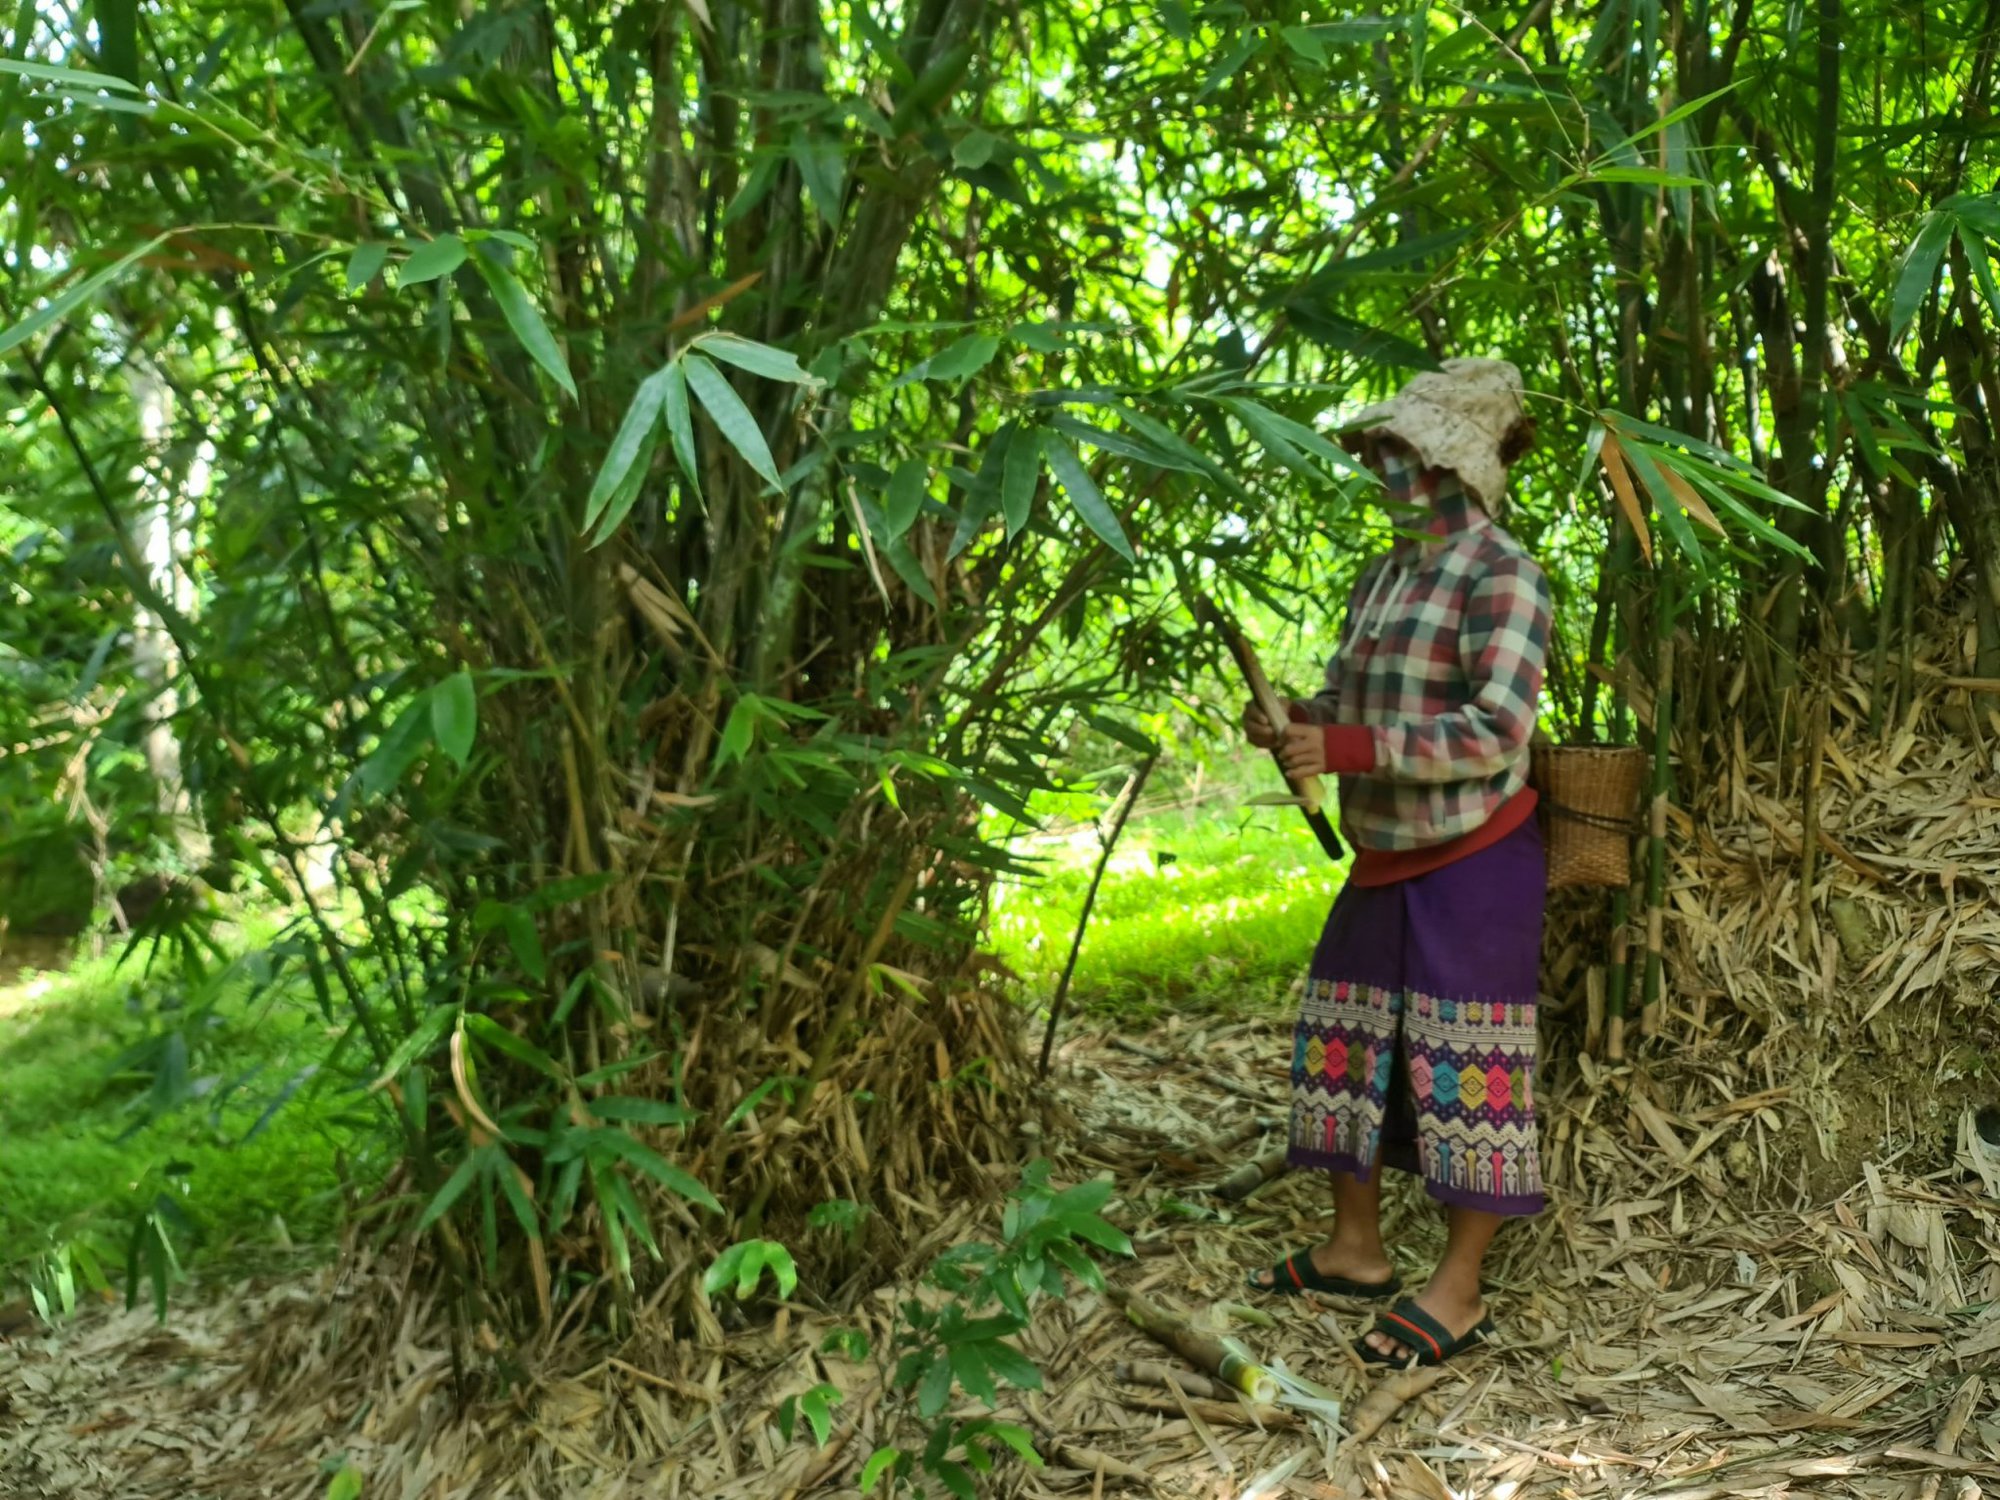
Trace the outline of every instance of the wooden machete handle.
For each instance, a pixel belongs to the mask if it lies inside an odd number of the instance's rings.
[[[1272,688],[1250,644],[1232,620],[1206,595],[1199,597],[1197,613],[1220,635],[1245,681],[1253,701],[1273,726],[1281,731],[1290,723],[1285,703]],[[1325,815],[1323,784],[1319,775],[1296,779],[1285,770],[1275,751],[1272,757],[1329,857],[1338,858],[1344,852]]]

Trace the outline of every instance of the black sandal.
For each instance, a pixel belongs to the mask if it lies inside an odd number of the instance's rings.
[[[1374,1283],[1359,1282],[1345,1277],[1320,1273],[1314,1264],[1309,1250],[1288,1257],[1270,1269],[1272,1280],[1268,1285],[1258,1280],[1255,1273],[1248,1275],[1246,1281],[1251,1290],[1288,1296],[1297,1296],[1307,1292],[1359,1300],[1378,1301],[1395,1295],[1402,1288],[1399,1278],[1393,1273],[1386,1281]]]
[[[1365,1364],[1429,1367],[1442,1364],[1458,1354],[1486,1341],[1495,1331],[1492,1318],[1486,1317],[1464,1335],[1454,1337],[1447,1328],[1426,1312],[1412,1299],[1406,1299],[1378,1317],[1373,1331],[1386,1335],[1409,1352],[1409,1356],[1386,1355],[1375,1350],[1364,1338],[1353,1347]]]

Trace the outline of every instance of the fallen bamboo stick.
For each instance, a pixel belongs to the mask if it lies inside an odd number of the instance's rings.
[[[1231,1392],[1205,1376],[1180,1370],[1161,1362],[1140,1360],[1136,1361],[1118,1361],[1114,1366],[1114,1376],[1122,1383],[1168,1389],[1176,1385],[1190,1397],[1213,1400],[1228,1396]]]
[[[1146,1471],[1092,1448],[1062,1441],[1044,1433],[1041,1446],[1050,1458],[1064,1467],[1079,1471],[1138,1484],[1151,1493],[1154,1488],[1152,1476]]]
[[[1250,1403],[1201,1399],[1190,1394],[1178,1400],[1171,1395],[1154,1396],[1122,1392],[1118,1399],[1125,1405],[1134,1409],[1170,1416],[1182,1416],[1190,1412],[1202,1420],[1213,1424],[1255,1429],[1290,1428],[1299,1424],[1295,1413],[1267,1403]],[[1190,1377],[1177,1375],[1176,1379],[1185,1391],[1191,1389]]]
[[[1275,1128],[1278,1122],[1274,1117],[1256,1116],[1245,1121],[1237,1127],[1195,1149],[1195,1151],[1217,1154],[1233,1151]]]
[[[1280,1393],[1277,1382],[1238,1341],[1195,1328],[1186,1318],[1165,1309],[1139,1293],[1126,1293],[1113,1289],[1112,1300],[1121,1302],[1129,1320],[1140,1330],[1230,1388],[1257,1402],[1272,1403]]]
[[[1974,1374],[1964,1381],[1935,1430],[1933,1446],[1935,1452],[1947,1456],[1955,1455],[1959,1441],[1973,1414],[1984,1388],[1984,1378]],[[1942,1475],[1930,1474],[1912,1482],[1910,1492],[1914,1500],[1937,1500],[1942,1486]]]
[[[1321,1313],[1320,1323],[1333,1337],[1337,1348],[1355,1374],[1365,1381],[1370,1376],[1370,1367],[1361,1357],[1355,1347],[1355,1342],[1344,1329],[1339,1318],[1332,1311]]]
[[[1259,1188],[1280,1174],[1285,1167],[1288,1151],[1288,1147],[1277,1147],[1252,1160],[1242,1164],[1214,1187],[1215,1194],[1226,1201],[1237,1202],[1246,1199]]]

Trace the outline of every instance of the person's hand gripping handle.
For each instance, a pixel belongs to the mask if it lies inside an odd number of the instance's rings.
[[[1252,698],[1244,713],[1244,726],[1251,743],[1270,751],[1303,813],[1329,858],[1339,859],[1345,851],[1323,809],[1324,793],[1319,775],[1296,775],[1286,767],[1283,751],[1289,718],[1284,702],[1272,688],[1245,636],[1211,599],[1204,596],[1200,599],[1198,612],[1219,635],[1237,664]]]

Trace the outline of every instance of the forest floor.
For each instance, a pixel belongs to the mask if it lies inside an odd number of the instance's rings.
[[[990,1489],[1007,1500],[1152,1494],[1171,1500],[1492,1500],[1835,1496],[1959,1500],[2000,1492],[2000,1162],[1974,1126],[1999,1047],[2000,788],[1987,756],[1925,729],[1915,716],[1878,739],[1835,717],[1819,829],[1828,851],[1810,922],[1797,898],[1798,798],[1785,772],[1731,755],[1700,768],[1701,801],[1678,818],[1669,891],[1670,991],[1654,1029],[1617,1059],[1602,1015],[1603,902],[1566,898],[1551,907],[1540,1098],[1549,1210],[1504,1232],[1490,1270],[1497,1340],[1415,1392],[1347,1356],[1366,1312],[1328,1302],[1251,1298],[1242,1274],[1309,1243],[1323,1221],[1325,1184],[1280,1173],[1236,1203],[1211,1189],[1277,1144],[1289,1051],[1287,983],[1325,902],[1287,827],[1158,819],[1121,851],[1082,963],[1039,1149],[1064,1183],[1110,1174],[1110,1216],[1131,1233],[1138,1255],[1106,1266],[1113,1284],[1222,1330],[1340,1401],[1261,1412],[1201,1391],[1197,1372],[1130,1326],[1113,1300],[1082,1292],[1043,1306],[1024,1344],[1046,1377],[1043,1391],[1003,1397],[1002,1414],[1032,1431],[1047,1464],[1003,1466]],[[260,1281],[214,1279],[157,1325],[150,1312],[93,1308],[62,1328],[0,1341],[0,1499],[319,1500],[359,1477],[363,1496],[779,1500],[854,1495],[870,1448],[911,1439],[911,1421],[882,1396],[879,1371],[823,1352],[827,1332],[859,1323],[882,1348],[896,1306],[933,1255],[992,1232],[1011,1161],[979,1192],[941,1192],[904,1272],[849,1309],[815,1309],[803,1295],[708,1348],[648,1327],[617,1348],[570,1341],[511,1372],[511,1387],[459,1410],[442,1318],[399,1265],[352,1260]],[[1002,946],[1039,989],[1059,967],[1088,864],[1088,837],[1042,899],[998,914]],[[1406,1186],[1390,1195],[1387,1227],[1406,1280],[1421,1280],[1440,1247],[1439,1216]],[[825,1380],[846,1392],[827,1451],[779,1437],[779,1404]],[[1386,1390],[1409,1397],[1370,1432]]]
[[[1698,1109],[1704,1060],[1682,1056],[1649,1069],[1574,1069],[1543,1098],[1554,1176],[1548,1213],[1503,1235],[1491,1287],[1500,1338],[1447,1370],[1368,1440],[1343,1442],[1313,1415],[1202,1396],[1197,1374],[1131,1328],[1112,1302],[1084,1294],[1047,1307],[1026,1343],[1047,1381],[1010,1411],[1039,1436],[1048,1466],[1007,1470],[998,1493],[1015,1496],[1154,1494],[1191,1500],[1641,1496],[1960,1496],[2000,1492],[2000,1415],[1985,1379],[2000,1357],[2000,1172],[1957,1151],[1869,1162],[1839,1196],[1803,1203],[1798,1181],[1756,1170],[1759,1133],[1791,1107],[1783,1090]],[[0,1497],[315,1497],[346,1462],[368,1477],[367,1496],[664,1496],[711,1500],[854,1494],[853,1473],[888,1419],[857,1395],[858,1425],[835,1464],[779,1441],[771,1419],[779,1400],[816,1380],[814,1351],[833,1320],[799,1306],[711,1351],[684,1345],[541,1371],[510,1396],[451,1418],[449,1360],[430,1308],[397,1302],[389,1275],[325,1272],[306,1280],[234,1287],[156,1324],[148,1311],[89,1313],[60,1334],[0,1344]],[[1246,1152],[1203,1144],[1278,1112],[1283,1028],[1270,1021],[1158,1032],[1142,1046],[1082,1036],[1063,1053],[1065,1124],[1050,1151],[1066,1179],[1110,1171],[1139,1255],[1113,1268],[1113,1284],[1228,1328],[1262,1357],[1333,1392],[1354,1426],[1367,1394],[1403,1377],[1362,1371],[1344,1353],[1364,1314],[1327,1301],[1267,1299],[1245,1319],[1242,1271],[1310,1241],[1325,1199],[1316,1179],[1281,1175],[1233,1209],[1202,1191]],[[1441,1235],[1428,1203],[1392,1193],[1388,1226],[1407,1277],[1423,1275]],[[938,1230],[944,1242],[992,1210],[964,1204]],[[820,1359],[820,1372],[859,1392],[869,1372]],[[861,1310],[886,1322],[893,1286]],[[365,1346],[387,1353],[379,1366],[341,1354]],[[1176,1367],[1178,1391],[1139,1365]]]

